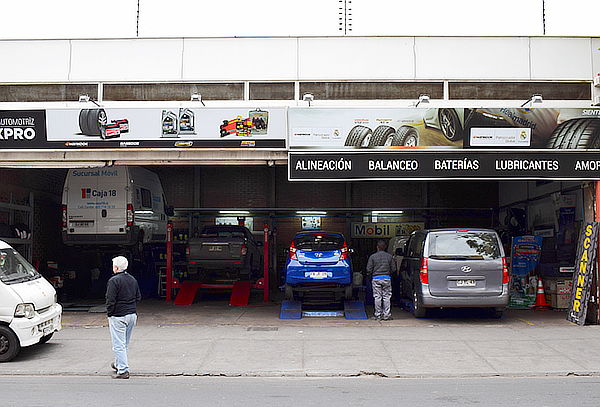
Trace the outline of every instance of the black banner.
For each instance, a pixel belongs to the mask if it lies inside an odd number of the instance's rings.
[[[446,152],[400,151],[392,153],[387,152],[325,153],[311,153],[289,152],[289,181],[323,180],[334,181],[379,179],[386,180],[466,179],[482,180],[493,179],[503,180],[510,179],[584,180],[600,179],[600,154],[591,152],[564,152],[560,154],[543,152],[503,151],[490,152],[484,151],[451,151]]]
[[[591,285],[593,278],[593,274],[596,269],[597,238],[600,224],[596,222],[589,222],[583,228],[578,243],[575,272],[573,276],[573,284],[569,310],[567,316],[567,320],[581,325],[585,324]]]
[[[42,148],[46,147],[46,119],[45,110],[17,111],[6,110],[0,112],[0,149],[9,148]]]

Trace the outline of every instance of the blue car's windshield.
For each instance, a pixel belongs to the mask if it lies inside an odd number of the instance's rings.
[[[345,242],[344,238],[340,236],[323,234],[312,234],[306,235],[297,236],[294,240],[294,246],[297,250],[312,251],[326,251],[339,250],[344,246]]]

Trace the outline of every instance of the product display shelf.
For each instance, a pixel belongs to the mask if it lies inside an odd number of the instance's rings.
[[[33,193],[29,193],[28,200],[28,204],[24,204],[14,203],[14,198],[12,194],[9,197],[9,202],[0,202],[0,212],[8,215],[6,216],[0,217],[0,223],[4,223],[3,218],[5,219],[8,226],[11,227],[17,223],[22,223],[28,228],[29,232],[28,238],[8,237],[0,237],[0,240],[2,240],[14,247],[17,251],[29,261],[31,262],[32,258],[33,224]]]

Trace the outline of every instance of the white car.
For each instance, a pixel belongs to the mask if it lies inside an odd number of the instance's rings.
[[[6,362],[12,360],[19,352],[21,348],[48,341],[61,327],[62,306],[57,303],[56,292],[52,285],[39,274],[19,253],[6,243],[0,240],[0,362]]]

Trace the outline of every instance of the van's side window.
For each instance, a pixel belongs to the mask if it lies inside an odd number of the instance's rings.
[[[414,234],[410,237],[410,238],[408,242],[407,241],[406,257],[414,257],[415,245],[416,240],[417,240],[416,236],[418,235]]]
[[[422,255],[422,251],[423,243],[425,235],[422,233],[416,233],[411,236],[408,246],[407,257],[419,257]]]
[[[144,208],[152,208],[152,199],[150,190],[144,188],[140,188],[141,194],[141,206]]]
[[[422,257],[423,255],[424,242],[426,237],[426,233],[421,233],[416,235],[415,248],[415,257]]]

